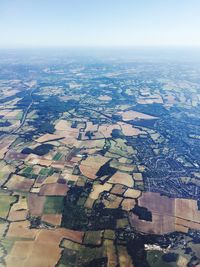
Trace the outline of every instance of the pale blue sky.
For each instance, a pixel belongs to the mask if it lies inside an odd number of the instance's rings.
[[[58,46],[122,46],[200,46],[200,0],[0,0],[0,47],[23,47]]]

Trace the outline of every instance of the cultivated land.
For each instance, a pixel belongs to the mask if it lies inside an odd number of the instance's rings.
[[[21,59],[9,57],[0,64],[0,256],[0,266],[39,267],[113,266],[156,267],[164,266],[185,267],[200,266],[200,85],[200,66],[191,64],[127,62],[121,63],[116,60],[89,60],[85,62],[79,59],[55,58],[55,63],[32,57],[29,63],[21,63]]]

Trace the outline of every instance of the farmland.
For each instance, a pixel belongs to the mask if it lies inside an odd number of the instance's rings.
[[[200,201],[200,138],[200,91],[199,87],[200,67],[187,64],[144,62],[121,62],[116,59],[95,59],[86,61],[75,58],[71,60],[58,57],[55,63],[32,58],[31,64],[0,65],[0,227],[0,266],[39,267],[128,266],[141,267],[172,266],[177,267],[200,266]]]

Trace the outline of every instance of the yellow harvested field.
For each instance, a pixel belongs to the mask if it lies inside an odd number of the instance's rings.
[[[33,239],[35,238],[37,233],[39,233],[40,230],[38,229],[30,229],[30,222],[28,221],[22,221],[18,222],[12,222],[10,223],[8,231],[6,237],[11,238],[15,238],[17,237],[19,239],[24,238],[29,239]]]
[[[36,155],[31,153],[31,154],[28,155],[26,159],[26,161],[30,163],[31,164],[35,165],[39,163],[40,159],[40,157]]]
[[[146,169],[147,168],[143,165],[139,165],[137,166],[139,171],[142,172],[144,172]],[[136,178],[136,180],[137,180],[137,179]]]
[[[64,120],[60,120],[55,126],[56,132],[54,133],[61,137],[66,137],[60,141],[62,143],[66,145],[71,147],[72,146],[76,146],[76,148],[78,144],[77,140],[79,133],[79,129],[77,128],[71,128],[71,123],[68,121]]]
[[[13,210],[21,210],[22,209],[27,210],[28,207],[26,197],[21,195],[20,195],[19,199],[17,203],[13,204],[12,209]]]
[[[163,104],[163,100],[161,96],[156,94],[155,95],[151,95],[147,97],[140,97],[137,102],[139,104],[151,104],[155,103],[159,104]]]
[[[109,181],[107,182],[114,184],[120,184],[124,185],[128,187],[132,187],[134,186],[134,182],[132,176],[130,174],[118,171],[109,179]]]
[[[60,244],[61,240],[65,238],[66,239],[76,242],[81,244],[83,239],[84,233],[85,232],[78,231],[62,228],[57,228],[55,229],[49,229],[51,230],[46,229],[42,229],[37,237],[37,242],[41,243],[45,242],[50,243],[55,243],[53,242]]]
[[[65,131],[69,129],[71,129],[71,123],[65,120],[61,120],[55,125],[55,129],[61,131],[65,130],[63,131]]]
[[[108,101],[112,100],[112,97],[111,97],[107,95],[103,95],[97,98],[102,101]]]
[[[153,119],[157,119],[158,118],[147,114],[135,111],[130,110],[130,111],[119,112],[118,114],[121,115],[123,120],[126,121],[141,119],[149,120]]]
[[[0,148],[0,159],[3,159],[5,155],[8,150],[9,146],[15,141],[16,137],[15,136],[7,137],[8,136],[4,137],[5,138],[1,139]]]
[[[89,140],[81,141],[77,141],[77,147],[81,148],[92,149],[103,148],[103,147],[105,144],[105,140],[103,139],[99,140]]]
[[[92,198],[88,197],[84,205],[86,208],[91,209],[92,208],[95,201],[95,199],[90,199]]]
[[[0,171],[1,169],[0,174],[0,182],[2,183],[4,179],[4,178],[8,177],[9,174],[15,171],[14,167],[10,165],[4,165],[4,164],[2,161],[0,164]]]
[[[146,134],[146,132],[139,130],[141,129],[136,128],[129,124],[123,123],[119,123],[120,126],[124,135],[127,136],[137,136],[141,134]]]
[[[38,162],[39,165],[48,167],[52,164],[52,160],[44,159],[39,159]]]
[[[0,110],[0,116],[4,116],[10,112],[10,110],[8,109],[2,109],[4,110]]]
[[[120,163],[120,161],[116,159],[114,159],[110,162],[110,166],[119,170],[119,171],[128,172],[133,172],[136,168],[136,166],[132,164]]]
[[[77,175],[70,174],[66,174],[64,177],[64,179],[75,182],[78,180],[79,176]]]
[[[127,188],[126,187],[126,186],[119,184],[115,184],[112,189],[111,192],[112,194],[123,195]]]
[[[69,189],[67,185],[65,184],[60,184],[56,183],[54,184],[46,184],[42,185],[39,193],[40,196],[65,196],[67,193]]]
[[[133,173],[133,179],[136,181],[143,181],[143,177],[141,173]]]
[[[92,132],[92,140],[99,139],[105,138],[104,137],[104,135],[100,132]],[[82,141],[87,140],[90,138],[87,136],[87,132],[83,132],[81,135],[81,139]]]
[[[96,174],[102,165],[104,165],[109,159],[104,157],[100,155],[95,155],[85,158],[87,159],[82,161],[80,166],[79,167],[82,174],[87,177],[91,179],[95,179],[97,177]]]
[[[117,266],[117,259],[116,250],[112,240],[105,240],[104,242],[105,252],[106,250],[106,255],[108,259],[108,267],[112,267]]]
[[[51,175],[53,176],[48,176],[43,182],[42,184],[49,184],[56,183],[58,179],[58,176],[56,175]]]
[[[20,196],[18,202],[12,205],[12,206],[9,213],[8,220],[12,221],[16,221],[25,220],[28,214],[28,207],[27,202],[25,197]]]
[[[59,228],[47,230],[48,229],[29,229],[29,223],[25,222],[18,223],[11,223],[9,228],[8,235],[9,238],[28,238],[27,241],[15,241],[15,242],[9,254],[5,257],[6,266],[10,267],[14,266],[19,267],[54,267],[58,261],[61,255],[62,250],[59,246],[62,239],[68,239],[78,243],[82,243],[84,233],[82,232]],[[23,252],[26,251],[26,253]]]
[[[106,183],[102,185],[100,184],[94,184],[91,192],[89,195],[89,197],[92,199],[96,199],[94,200],[98,199],[98,198],[100,194],[101,193],[105,191],[110,191],[110,190],[112,187],[112,185],[108,183]]]
[[[61,136],[54,134],[45,134],[34,141],[41,143],[42,143],[50,141],[56,140],[61,138]]]
[[[79,157],[72,157],[71,160],[71,162],[77,163],[82,159]]]
[[[6,258],[6,266],[9,267],[28,267],[26,266],[33,267],[54,267],[58,261],[61,255],[62,249],[58,247],[60,246],[57,244],[52,244],[54,243],[49,244],[39,243],[31,241],[16,241],[10,253]],[[24,251],[26,251],[26,254],[24,254]]]
[[[55,162],[51,164],[51,167],[58,169],[64,169],[65,165],[66,164],[62,163]]]
[[[175,231],[185,233],[187,233],[189,229],[188,227],[183,225],[184,224],[179,224],[179,220],[178,222],[176,218],[175,220]]]
[[[96,174],[99,169],[100,168],[91,168],[91,167],[86,165],[86,166],[81,164],[79,167],[82,174],[83,175],[91,179],[96,179],[97,175],[96,177]]]
[[[65,138],[60,140],[60,144],[61,143],[65,145],[71,147],[75,147],[73,146],[77,147],[79,144],[79,142],[83,142],[81,141],[78,142],[77,139],[78,135],[73,136],[75,137],[71,136],[66,135],[68,134],[62,134],[68,137]]]
[[[130,256],[127,251],[126,247],[122,246],[118,246],[117,249],[119,257],[119,266],[122,267],[134,267],[133,262],[132,264],[132,260]]]
[[[30,87],[30,88],[37,85],[37,80],[30,80],[32,81],[28,81],[24,83],[26,85]]]
[[[165,96],[165,101],[166,101],[168,105],[173,105],[177,103],[177,101],[174,95],[171,95],[169,94]]]
[[[93,124],[93,123],[89,121],[86,123],[86,127],[85,132],[89,131],[93,131],[93,132],[98,130],[98,124]]]
[[[28,196],[28,209],[31,216],[40,216],[42,215],[45,201],[45,197],[43,196],[38,196],[38,195],[34,193],[30,193]]]
[[[125,164],[132,164],[132,160],[130,159],[128,159],[124,157],[120,157],[118,160],[120,163]]]
[[[115,195],[110,194],[108,198],[103,200],[103,204],[104,204],[106,208],[115,209],[119,208],[121,201],[122,203],[123,198]]]
[[[180,267],[187,267],[188,265],[188,260],[186,256],[184,257],[183,255],[179,255],[179,257],[177,261],[177,266]],[[199,263],[197,266],[198,267]]]
[[[6,219],[8,215],[11,205],[16,201],[16,197],[12,195],[4,193],[5,192],[1,192],[0,195],[0,219],[1,217],[0,221],[1,223],[1,219]]]
[[[128,188],[124,194],[124,197],[136,199],[141,195],[141,191],[139,190]]]
[[[184,228],[187,233],[189,228],[192,229],[200,230],[200,224],[196,222],[192,221],[190,221],[180,218],[175,218],[175,228],[178,232],[178,228],[180,232],[182,228],[184,231]]]
[[[34,184],[34,180],[23,177],[24,176],[17,175],[13,174],[15,175],[12,175],[8,182],[7,182],[5,186],[10,190],[20,190],[21,192],[25,192],[29,191],[33,184]]]
[[[58,136],[62,137],[64,136],[65,138],[63,140],[61,139],[63,141],[69,138],[70,139],[76,139],[78,136],[79,129],[75,128],[73,129],[71,128],[67,130],[56,130],[55,134],[60,135]]]
[[[26,210],[11,210],[9,213],[8,220],[13,222],[16,221],[21,221],[26,220],[28,213],[28,211]]]
[[[64,120],[60,120],[55,126],[55,129],[58,131],[64,131],[67,132],[65,133],[70,132],[74,134],[77,134],[79,131],[79,129],[75,128],[71,128],[71,123],[68,121]]]
[[[30,191],[31,193],[35,193],[38,194],[40,190],[40,187],[32,187]]]
[[[135,199],[130,199],[126,198],[128,199],[124,199],[121,204],[122,209],[126,211],[129,211],[134,208],[134,207],[136,203]]]
[[[89,155],[95,154],[99,152],[98,151],[102,150],[99,148],[90,148],[92,149],[89,148],[87,149],[82,150]]]
[[[21,110],[15,110],[8,112],[6,115],[6,117],[16,117]]]
[[[42,214],[41,220],[46,223],[56,226],[60,226],[62,218],[62,214],[44,214],[43,216]]]
[[[98,129],[99,132],[102,133],[105,138],[107,138],[111,137],[112,131],[116,129],[120,130],[120,129],[119,125],[115,124],[111,125],[107,124],[102,124],[104,125],[100,125]]]

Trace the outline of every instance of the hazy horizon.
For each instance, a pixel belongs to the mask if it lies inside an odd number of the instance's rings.
[[[200,63],[200,48],[182,47],[172,47],[168,48],[160,47],[121,47],[116,48],[104,47],[105,48],[99,47],[92,48],[86,47],[70,47],[72,48],[62,47],[40,48],[0,48],[0,58],[1,64],[40,64],[41,62],[52,63],[58,63],[58,59],[60,63],[67,63],[71,60],[73,61],[77,59],[79,62],[84,61],[92,62],[97,61],[102,62],[106,62],[112,61],[118,63],[122,62],[126,63],[131,62],[144,62],[159,63],[164,62],[185,63]]]

